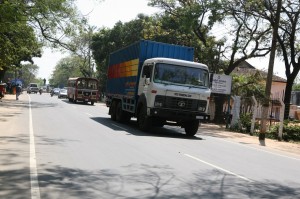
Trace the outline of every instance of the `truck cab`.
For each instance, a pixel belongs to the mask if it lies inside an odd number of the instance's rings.
[[[141,40],[123,48],[110,53],[107,74],[106,104],[109,108],[109,114],[112,120],[119,122],[128,122],[132,117],[136,117],[139,129],[143,131],[148,131],[153,126],[175,125],[184,128],[187,136],[192,136],[196,134],[198,130],[200,120],[205,120],[209,119],[208,110],[210,93],[209,84],[209,74],[207,65],[194,62],[194,48],[190,47],[177,45],[145,40]]]
[[[150,125],[158,126],[162,126],[166,124],[174,124],[183,127],[188,135],[193,135],[197,132],[199,124],[199,120],[209,120],[208,109],[210,93],[209,84],[209,76],[208,67],[204,64],[168,58],[152,58],[145,61],[142,68],[138,88],[138,97],[139,95],[137,116],[140,129],[144,130],[149,129]]]

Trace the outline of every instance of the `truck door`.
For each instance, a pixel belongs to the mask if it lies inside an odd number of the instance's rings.
[[[138,95],[141,95],[143,92],[148,98],[147,94],[148,96],[148,91],[151,80],[152,74],[153,64],[147,64],[146,66],[145,64],[142,70],[140,78],[138,91]]]

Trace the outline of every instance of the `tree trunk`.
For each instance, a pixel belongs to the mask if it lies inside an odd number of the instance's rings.
[[[290,104],[291,96],[292,88],[294,80],[292,77],[288,77],[290,78],[287,78],[287,82],[285,90],[284,102],[285,106],[284,119],[288,119],[289,117]]]
[[[280,13],[282,2],[281,0],[278,0],[277,5],[276,16],[275,21],[273,24],[271,21],[271,24],[273,28],[273,33],[272,37],[271,50],[269,62],[268,72],[266,84],[265,96],[267,100],[269,100],[271,92],[272,83],[273,71],[275,57],[276,51],[276,46],[278,31],[280,17]],[[269,103],[265,103],[262,110],[262,118],[260,131],[259,140],[265,140],[266,124],[268,112]]]

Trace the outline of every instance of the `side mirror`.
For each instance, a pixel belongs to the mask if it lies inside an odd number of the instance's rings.
[[[150,83],[150,78],[146,78],[145,81],[145,85],[149,85]]]

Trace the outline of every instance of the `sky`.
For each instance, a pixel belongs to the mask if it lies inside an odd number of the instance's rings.
[[[103,0],[105,1],[97,0],[77,0],[76,4],[82,15],[87,16],[89,21],[89,24],[98,28],[105,27],[112,28],[117,21],[127,22],[136,18],[139,13],[142,13],[147,15],[151,15],[159,11],[157,8],[147,6],[148,0]],[[57,50],[52,50],[49,48],[44,48],[43,53],[41,58],[33,58],[34,64],[39,65],[39,71],[37,76],[41,78],[46,78],[48,83],[56,64],[64,57],[68,56],[67,52],[63,54],[63,53]]]
[[[127,22],[136,18],[139,13],[142,13],[147,15],[151,15],[159,11],[159,9],[147,6],[148,0],[103,0],[105,1],[97,0],[77,0],[76,4],[81,13],[86,16],[87,15],[90,25],[95,26],[99,28],[103,27],[107,27],[112,28],[117,21]],[[48,48],[44,48],[43,53],[41,58],[34,58],[34,63],[39,66],[39,71],[37,76],[41,78],[46,78],[48,83],[56,64],[64,57],[68,56],[68,54],[64,54],[57,50],[52,50]],[[259,69],[266,70],[268,69],[269,55],[264,58],[259,58],[247,60],[250,64]],[[278,58],[275,62],[274,70],[274,74],[279,76],[285,78],[285,66]]]

